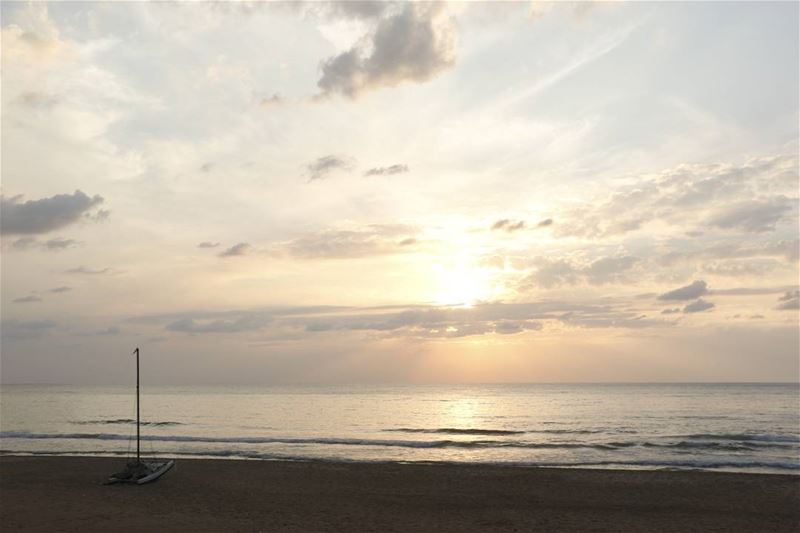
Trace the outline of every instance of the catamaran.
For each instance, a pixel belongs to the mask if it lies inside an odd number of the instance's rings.
[[[143,484],[155,481],[174,466],[175,460],[152,460],[144,461],[141,459],[140,442],[141,438],[140,433],[140,390],[139,367],[139,348],[137,347],[133,352],[136,356],[136,459],[128,461],[126,468],[122,471],[111,475],[106,482],[106,484],[124,483],[135,484]]]

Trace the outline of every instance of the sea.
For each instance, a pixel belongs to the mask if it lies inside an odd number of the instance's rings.
[[[267,460],[456,463],[575,468],[700,470],[800,474],[800,384],[672,384],[381,385],[225,387],[143,387],[141,398],[141,451],[145,456]],[[135,452],[135,388],[119,387],[3,385],[0,389],[0,453],[19,455],[129,456]]]

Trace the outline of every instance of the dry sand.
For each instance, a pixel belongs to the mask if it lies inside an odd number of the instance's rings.
[[[4,531],[252,531],[375,532],[496,531],[632,531],[643,532],[734,531],[771,532],[800,530],[800,476],[652,471],[574,470],[482,466],[371,464],[202,460],[178,460],[177,467],[154,484],[103,486],[100,482],[123,465],[123,459],[62,457],[5,457],[0,457],[0,529]]]

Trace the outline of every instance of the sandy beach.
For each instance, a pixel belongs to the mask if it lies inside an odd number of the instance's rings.
[[[3,531],[335,531],[347,532],[362,531],[521,531],[796,531],[800,525],[800,476],[690,472],[545,469],[483,466],[198,460],[179,460],[176,469],[154,484],[143,486],[102,486],[103,478],[123,465],[122,459],[65,457],[4,457],[0,458],[0,525]]]

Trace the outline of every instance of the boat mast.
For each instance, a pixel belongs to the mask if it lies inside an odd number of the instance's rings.
[[[136,358],[136,407],[137,451],[137,465],[140,461],[140,397],[139,374],[139,350],[138,346],[135,350]]]

